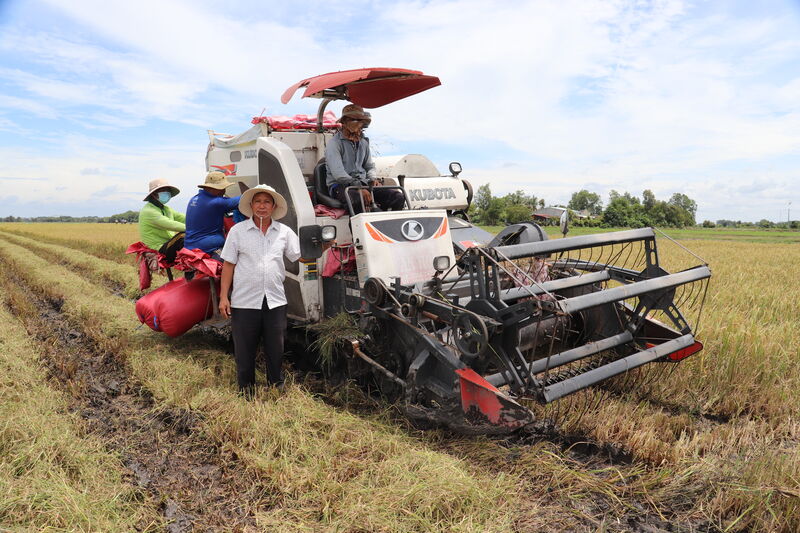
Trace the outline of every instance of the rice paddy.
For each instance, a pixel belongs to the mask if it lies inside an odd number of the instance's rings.
[[[171,431],[205,444],[215,467],[250,481],[246,493],[234,483],[219,492],[221,501],[242,503],[230,517],[209,530],[268,531],[795,531],[800,530],[800,302],[798,233],[696,230],[672,235],[711,265],[713,274],[699,332],[706,349],[675,367],[643,397],[607,396],[580,419],[567,438],[503,439],[458,437],[439,430],[419,431],[409,426],[387,406],[364,396],[357,388],[324,389],[299,373],[285,392],[263,391],[250,403],[236,395],[233,362],[224,344],[195,331],[174,340],[140,327],[133,310],[138,284],[134,260],[123,253],[128,244],[139,240],[135,225],[2,223],[0,227],[0,347],[4,383],[0,391],[0,529],[114,531],[143,530],[206,530],[191,504],[201,490],[188,475],[178,487],[150,482],[144,491],[129,449],[96,430],[80,416],[97,396],[96,383],[76,369],[80,359],[62,359],[47,346],[77,337],[79,354],[95,368],[112,363],[130,384],[130,396],[149,398],[147,412],[172,413],[166,429],[139,435],[156,443]],[[36,335],[57,319],[67,324],[62,340]]]

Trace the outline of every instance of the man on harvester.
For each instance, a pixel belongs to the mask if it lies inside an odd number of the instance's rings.
[[[204,184],[198,185],[200,191],[189,201],[186,214],[186,232],[184,247],[190,250],[199,249],[216,259],[219,259],[219,253],[225,242],[223,223],[224,218],[227,213],[237,208],[240,196],[229,198],[223,196],[226,188],[232,185],[221,171],[212,171],[207,174]]]
[[[377,189],[372,192],[367,187],[380,185],[370,151],[369,140],[362,132],[371,122],[371,115],[360,106],[351,104],[344,107],[339,121],[342,126],[340,131],[336,132],[327,144],[325,151],[327,170],[327,184],[330,195],[346,205],[346,189],[350,186],[359,186],[364,188],[350,190],[350,199],[355,213],[361,213],[363,204],[369,211],[374,201],[381,210],[401,210],[405,201],[402,192],[396,189]]]

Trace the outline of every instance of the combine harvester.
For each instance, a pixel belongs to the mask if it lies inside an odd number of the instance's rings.
[[[449,175],[442,175],[428,158],[418,154],[374,159],[384,187],[398,188],[406,197],[407,210],[387,212],[369,211],[357,214],[328,195],[325,180],[324,149],[336,127],[334,114],[324,110],[332,100],[345,100],[372,109],[441,85],[439,79],[417,71],[398,69],[362,69],[325,74],[300,81],[282,94],[284,104],[297,92],[322,100],[315,118],[257,117],[252,128],[237,136],[210,133],[206,168],[221,170],[250,186],[266,183],[284,196],[289,204],[289,214],[281,220],[299,234],[303,256],[317,262],[287,264],[286,288],[290,321],[295,331],[302,331],[341,312],[355,316],[362,335],[349,339],[340,355],[352,366],[355,361],[400,397],[407,416],[469,433],[509,433],[535,420],[526,402],[544,405],[646,365],[667,367],[703,349],[689,322],[698,320],[711,272],[705,262],[670,274],[661,267],[654,230],[649,228],[550,240],[541,228],[534,223],[514,224],[495,237],[472,225],[466,214],[472,195],[471,184],[459,177],[460,165],[452,162]],[[342,258],[354,254],[356,269],[325,277],[320,275],[333,253]],[[319,215],[319,205],[347,212],[338,218]],[[336,234],[337,246],[323,255],[323,244]]]

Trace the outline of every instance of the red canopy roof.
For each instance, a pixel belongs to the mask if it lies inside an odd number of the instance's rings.
[[[366,68],[329,73],[305,79],[288,88],[281,97],[282,103],[286,104],[300,87],[306,87],[302,97],[345,99],[366,108],[376,108],[441,85],[438,77],[425,75],[421,71],[386,68]]]

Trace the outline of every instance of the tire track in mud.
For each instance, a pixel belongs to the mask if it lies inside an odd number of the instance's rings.
[[[620,445],[598,442],[586,433],[563,431],[550,421],[538,421],[506,436],[466,436],[441,428],[434,430],[416,429],[402,413],[402,408],[396,403],[389,404],[359,388],[357,393],[347,401],[315,371],[295,372],[296,380],[300,381],[322,401],[360,416],[374,416],[381,414],[412,437],[434,450],[463,460],[474,467],[497,475],[510,474],[520,475],[524,480],[520,488],[522,506],[529,505],[533,516],[529,524],[523,509],[514,531],[579,531],[720,533],[721,529],[711,520],[688,516],[694,505],[697,487],[686,487],[685,495],[678,486],[660,487],[675,496],[655,502],[647,493],[653,466],[637,458],[632,451]],[[537,460],[550,463],[545,472],[536,470]],[[551,482],[551,475],[556,476],[566,473],[565,480]],[[571,485],[569,478],[582,478],[584,482]],[[535,455],[548,457],[538,460]]]
[[[411,437],[438,452],[453,456],[481,470],[498,474],[519,474],[525,480],[519,488],[521,506],[530,505],[531,521],[522,508],[513,532],[573,531],[719,533],[720,529],[710,522],[688,520],[679,516],[691,503],[690,498],[675,503],[670,509],[657,505],[626,485],[644,470],[629,451],[611,444],[600,444],[585,435],[563,433],[549,423],[535,424],[506,436],[468,436],[452,433],[445,429],[415,429],[396,404],[387,405],[377,398],[358,392],[346,402],[315,372],[295,372],[296,377],[322,401],[360,416],[386,416],[390,422],[403,429]],[[538,451],[560,466],[552,470],[569,470],[576,476],[589,480],[585,486],[575,489],[582,495],[573,499],[569,488],[548,486],[549,474],[529,470],[525,456]],[[614,495],[609,494],[609,486],[619,482],[620,492]],[[624,476],[625,482],[618,481]]]
[[[500,474],[513,472],[522,476],[523,480],[520,491],[531,499],[562,509],[570,516],[545,527],[539,519],[532,528],[520,525],[518,531],[595,531],[657,533],[722,533],[722,529],[711,520],[688,516],[695,502],[694,497],[699,487],[682,487],[662,488],[674,494],[672,500],[655,502],[647,493],[652,470],[625,448],[614,444],[602,444],[583,434],[562,432],[550,424],[532,424],[510,435],[482,437],[497,445],[498,450],[488,454],[482,448],[476,452],[468,445],[440,443],[435,449],[464,459]],[[545,468],[546,473],[529,464],[530,454],[550,455],[549,461],[559,466]],[[582,478],[583,482],[572,485],[570,479]],[[568,471],[572,472],[559,481],[558,476]]]
[[[0,258],[4,272],[0,278],[5,293],[3,301],[22,322],[41,347],[40,362],[47,370],[53,385],[69,392],[74,400],[72,408],[80,414],[90,432],[104,439],[110,449],[119,453],[128,471],[127,480],[148,493],[159,504],[169,533],[229,530],[252,531],[256,529],[255,513],[269,508],[270,495],[255,473],[243,468],[232,453],[222,449],[202,437],[202,417],[195,412],[173,408],[157,408],[151,395],[134,380],[116,354],[101,351],[81,329],[73,326],[61,312],[62,302],[45,299],[12,272],[14,268]]]

